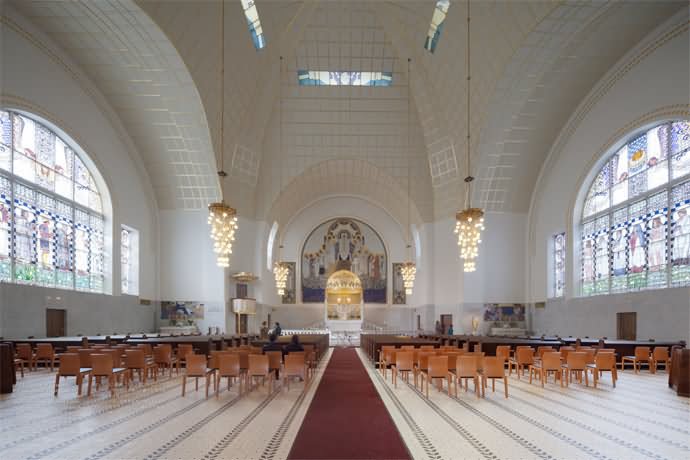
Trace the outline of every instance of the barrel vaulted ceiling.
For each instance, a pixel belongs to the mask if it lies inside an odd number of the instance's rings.
[[[404,194],[411,173],[414,181],[410,191],[416,219],[428,221],[449,216],[462,205],[466,128],[465,66],[466,2],[452,1],[438,46],[433,54],[422,48],[435,4],[433,0],[347,1],[256,0],[267,44],[263,51],[254,50],[239,0],[227,0],[226,7],[225,139],[223,153],[226,198],[245,215],[265,219],[275,214],[282,190],[317,183],[313,193],[368,194],[374,202],[389,203],[392,189]],[[219,144],[220,80],[220,5],[219,1],[135,0],[60,1],[12,0],[13,6],[67,51],[99,87],[123,121],[143,157],[161,209],[199,209],[218,196],[215,153]],[[472,97],[470,103],[475,200],[487,209],[500,212],[526,212],[539,169],[562,126],[598,80],[645,35],[688,4],[681,1],[482,1],[472,1]],[[304,88],[297,86],[295,71],[303,65],[354,67],[393,66],[394,86],[367,91],[345,88]],[[365,188],[362,177],[350,182],[337,178],[338,188],[325,186],[338,171],[336,160],[346,159],[377,172]],[[415,113],[408,119],[406,59],[412,58],[409,105]],[[411,124],[411,145],[404,139]],[[282,71],[279,56],[284,56]]]

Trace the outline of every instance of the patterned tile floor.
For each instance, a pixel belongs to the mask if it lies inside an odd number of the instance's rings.
[[[278,384],[270,395],[266,385],[240,397],[237,384],[227,391],[222,380],[219,398],[205,399],[201,378],[199,392],[194,392],[194,380],[188,380],[188,394],[181,398],[181,380],[178,376],[159,378],[159,382],[126,390],[119,388],[114,399],[103,388],[96,396],[77,398],[74,380],[61,381],[58,399],[52,396],[55,374],[45,370],[26,374],[26,378],[20,381],[11,395],[0,395],[0,460],[29,459],[82,459],[86,460],[109,459],[259,459],[266,460],[286,458],[303,418],[330,357],[330,351],[320,363],[314,379],[304,392],[304,383],[292,382],[289,390]]]
[[[613,390],[608,375],[597,390],[576,384],[565,390],[550,382],[545,389],[514,377],[509,378],[509,400],[504,399],[501,385],[484,400],[477,400],[473,393],[460,392],[458,399],[432,389],[429,401],[411,385],[399,381],[397,390],[379,374],[359,351],[363,362],[414,458],[419,459],[642,459],[690,459],[690,401],[676,396],[666,385],[667,374],[650,375],[646,371],[636,376],[630,370],[620,374],[619,385]],[[239,398],[236,386],[206,401],[202,390],[180,397],[180,379],[167,377],[156,383],[130,390],[118,389],[116,397],[111,399],[104,389],[92,398],[77,398],[73,378],[62,384],[59,398],[52,397],[53,374],[43,370],[29,374],[17,386],[14,393],[0,396],[0,459],[146,459],[285,459],[329,359],[330,353],[321,362],[314,382],[303,392],[303,384],[292,385],[289,391],[280,387],[270,395],[266,386]]]
[[[552,381],[542,389],[538,382],[529,385],[527,378],[517,379],[514,373],[509,379],[509,399],[504,398],[503,385],[497,382],[496,393],[492,393],[490,384],[485,399],[477,400],[470,383],[470,392],[459,391],[458,398],[430,388],[430,399],[415,389],[411,378],[409,385],[399,379],[397,388],[393,387],[389,372],[386,381],[360,350],[360,356],[412,454],[415,459],[620,459],[690,459],[690,400],[677,395],[667,387],[667,373],[652,375],[645,371],[637,375],[630,371],[620,372],[615,390],[610,383],[610,376],[605,375],[597,389],[574,383],[563,389]]]

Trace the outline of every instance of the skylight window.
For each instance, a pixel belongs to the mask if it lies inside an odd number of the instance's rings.
[[[245,16],[247,20],[253,43],[257,50],[265,48],[265,40],[257,9],[254,0],[241,0]]]
[[[298,70],[298,81],[300,86],[392,86],[392,72],[372,72],[366,71],[362,72],[352,71],[320,71]]]
[[[435,50],[439,40],[443,27],[444,21],[445,21],[449,6],[449,0],[437,0],[427,36],[423,47],[433,53]]]

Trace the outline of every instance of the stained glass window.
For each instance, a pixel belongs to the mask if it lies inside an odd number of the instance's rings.
[[[392,86],[392,72],[352,71],[326,71],[298,70],[298,84],[301,86]]]
[[[554,284],[553,291],[554,297],[561,297],[564,295],[565,283],[565,256],[566,252],[565,237],[565,233],[560,233],[553,236],[553,271]]]
[[[686,121],[674,121],[661,124],[630,138],[627,143],[614,152],[595,176],[586,196],[582,212],[581,293],[587,295],[633,291],[645,289],[690,285],[690,222],[687,216],[690,209],[690,182],[681,183],[690,173],[690,123]]]
[[[97,292],[103,292],[104,280],[104,221],[101,198],[96,183],[87,166],[69,145],[49,128],[27,115],[8,111],[0,111],[0,281],[4,281]]]
[[[254,0],[241,0],[242,5],[244,12],[247,21],[253,44],[257,50],[264,48],[266,44],[257,8]]]
[[[449,0],[437,0],[430,24],[426,39],[425,38],[424,48],[433,53],[436,49],[450,4]]]

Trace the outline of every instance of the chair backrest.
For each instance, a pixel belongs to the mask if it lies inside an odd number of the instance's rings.
[[[108,354],[112,357],[113,367],[121,367],[123,362],[123,354],[122,350],[118,349],[109,349],[111,348],[107,349],[99,350],[99,353]]]
[[[91,355],[94,351],[90,349],[80,348],[78,352],[80,359],[80,366],[85,368],[92,367],[91,360]]]
[[[539,346],[537,349],[537,354],[540,358],[543,357],[544,353],[554,351],[554,348],[550,346]]]
[[[143,349],[146,356],[152,356],[153,354],[153,350],[151,344],[145,343],[147,344],[137,344],[136,347],[139,348]]]
[[[177,355],[178,359],[181,359],[185,360],[187,355],[187,354],[194,353],[192,344],[179,344],[177,347]]]
[[[206,356],[201,354],[187,354],[186,361],[186,376],[204,376],[205,374],[207,363]]]
[[[584,352],[586,355],[586,363],[589,364],[594,364],[595,360],[596,350],[592,348],[587,348],[589,349],[582,350],[579,352]]]
[[[384,355],[384,360],[390,363],[395,361],[395,358],[397,351],[396,349],[388,349],[390,350],[385,350]]]
[[[164,347],[154,347],[153,350],[153,355],[155,363],[171,363],[171,349]]]
[[[571,346],[561,346],[559,350],[563,359],[567,361],[568,354],[571,352],[575,351],[575,348]]]
[[[32,358],[32,349],[30,344],[26,343],[18,343],[20,344],[16,344],[16,351],[17,355],[19,358],[28,360]]]
[[[241,369],[248,369],[249,367],[249,355],[250,355],[249,351],[245,350],[242,350],[238,352],[239,360]],[[305,352],[300,352],[303,353]]]
[[[504,378],[505,374],[504,362],[498,357],[486,357],[484,359],[482,372],[485,377],[489,378]]]
[[[653,351],[653,358],[656,360],[668,360],[669,358],[669,349],[666,347],[655,347]]]
[[[509,345],[505,346],[506,345],[501,345],[496,347],[496,356],[504,359],[504,362],[508,360],[510,356],[510,351],[511,347]]]
[[[436,348],[432,345],[422,345],[421,347],[420,345],[420,350],[426,350],[424,351],[433,350]]]
[[[315,346],[312,344],[303,344],[302,346],[305,352],[308,354],[311,352],[315,352]]]
[[[287,375],[300,375],[305,378],[306,374],[306,367],[304,357],[304,355],[290,354],[285,357],[285,366],[284,370]]]
[[[268,374],[269,370],[269,360],[268,356],[264,355],[256,354],[249,354],[248,359],[249,360],[248,375],[264,375]]]
[[[428,359],[428,375],[431,377],[446,377],[448,374],[448,356],[430,356]]]
[[[613,370],[616,364],[615,354],[606,352],[607,353],[598,353],[595,357],[595,363],[596,367],[600,369]]]
[[[644,361],[649,359],[651,352],[651,351],[650,347],[646,346],[637,346],[639,347],[635,347],[635,351],[634,352],[636,360],[640,360]]]
[[[78,374],[80,369],[80,364],[79,355],[76,353],[64,353],[60,356],[59,373],[61,375],[66,375],[73,376]]]
[[[477,360],[474,355],[464,354],[466,355],[461,355],[456,358],[456,375],[459,377],[474,377],[477,373]]]
[[[282,361],[282,351],[268,351],[264,353],[268,358],[269,365],[269,369],[273,370],[276,369],[280,369]]]
[[[545,352],[542,357],[542,368],[546,370],[560,370],[561,366],[561,353],[553,351],[555,352]]]
[[[585,370],[586,366],[587,353],[583,352],[568,352],[567,363],[568,368],[578,370]]]
[[[432,357],[436,356],[435,352],[432,352],[426,351],[424,352],[420,352],[418,355],[418,367],[423,370],[429,369],[428,368],[428,361],[430,357]]]
[[[397,369],[402,370],[411,370],[413,367],[413,363],[414,351],[401,351],[396,353],[396,357],[395,364]]]
[[[82,347],[78,346],[68,346],[66,347],[67,353],[71,353],[78,354],[78,350]]]
[[[92,371],[92,375],[97,376],[107,376],[112,374],[113,366],[112,356],[110,354],[92,353],[91,356]]]
[[[125,350],[125,366],[129,369],[143,369],[145,366],[145,359],[144,350],[138,349],[134,350]]]
[[[401,347],[401,350],[409,350],[411,351],[415,349],[415,346],[413,345],[405,345]]]
[[[530,347],[525,348],[519,348],[516,350],[517,358],[517,362],[520,364],[532,364],[534,360],[534,350]]]
[[[209,368],[218,369],[219,367],[219,359],[221,355],[232,353],[231,351],[226,349],[227,350],[212,350],[210,351],[210,355],[208,361],[208,366]],[[239,363],[239,359],[238,357],[238,361]]]
[[[52,344],[48,343],[38,343],[36,351],[36,358],[54,358],[54,350]]]
[[[262,347],[258,347],[250,346],[249,349],[250,354],[262,354],[263,352],[263,351]]]
[[[240,376],[240,366],[239,355],[234,353],[225,353],[217,355],[218,371],[220,376]]]
[[[172,356],[172,345],[168,343],[163,343],[156,345],[155,349],[156,348],[159,348],[167,350]]]

